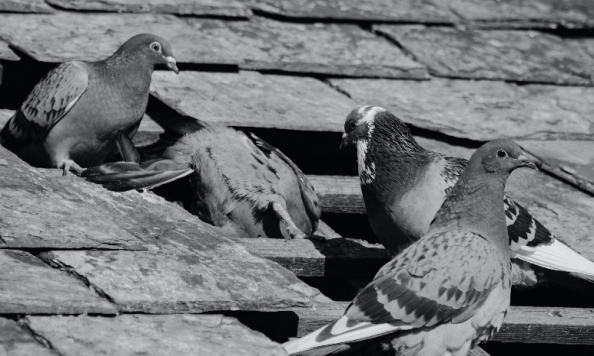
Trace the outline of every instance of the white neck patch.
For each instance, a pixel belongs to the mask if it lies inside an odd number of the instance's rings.
[[[357,147],[358,169],[361,184],[370,184],[376,178],[375,167],[375,163],[372,162],[369,166],[365,164],[365,160],[368,149],[368,145],[374,130],[374,121],[376,114],[386,111],[385,109],[380,107],[363,106],[358,109],[357,113],[362,117],[357,122],[357,126],[365,124],[367,127],[367,138],[357,140]]]

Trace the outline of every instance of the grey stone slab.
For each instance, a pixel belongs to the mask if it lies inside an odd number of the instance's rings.
[[[574,135],[594,135],[594,119],[591,114],[594,110],[594,88],[545,85],[519,85],[504,82],[455,80],[435,78],[428,82],[388,80],[346,79],[330,79],[331,83],[349,94],[358,105],[376,105],[383,106],[405,121],[416,126],[442,132],[448,135],[482,141],[505,137],[523,137],[541,135],[569,136]]]
[[[138,232],[139,228],[126,219],[125,211],[134,207],[129,202],[118,209],[113,208],[119,204],[111,195],[99,186],[90,184],[73,175],[62,177],[60,170],[36,169],[26,164],[13,154],[0,146],[0,248],[61,248],[70,249],[83,248],[144,250],[146,246],[136,237],[142,234]],[[127,200],[125,196],[121,195],[115,199]],[[118,221],[127,222],[118,226]]]
[[[251,12],[244,2],[237,0],[215,1],[217,0],[46,0],[51,4],[58,7],[70,10],[87,11],[122,12],[141,13],[149,12],[160,13],[168,13],[184,15],[201,15],[235,17],[243,17],[250,16]]]
[[[13,356],[29,356],[33,355],[44,356],[55,356],[55,353],[35,340],[29,333],[21,328],[15,321],[4,318],[0,318],[0,355]]]
[[[399,48],[385,39],[366,31],[355,25],[341,24],[303,24],[282,22],[257,18],[247,21],[226,22],[191,18],[187,20],[198,32],[218,39],[217,47],[230,47],[231,53],[243,56],[239,66],[244,69],[261,69],[338,75],[427,79],[428,77],[425,67],[407,57]]]
[[[12,110],[4,109],[0,109],[0,127],[4,127],[4,126],[9,119],[11,118],[14,113],[14,111]]]
[[[249,71],[244,71],[237,73],[183,72],[177,75],[167,72],[154,72],[151,93],[162,101],[179,111],[208,122],[234,126],[280,128],[284,129],[314,131],[342,131],[346,115],[355,107],[356,103],[321,81],[312,78],[275,75],[266,75]]]
[[[352,1],[340,0],[336,1],[326,0],[253,0],[252,6],[262,11],[291,18],[328,19],[334,19],[360,21],[381,21],[433,23],[454,22],[458,19],[446,6],[438,5],[432,0],[406,0],[402,1],[382,0],[372,0]]]
[[[373,28],[395,39],[420,62],[427,65],[431,73],[440,76],[458,78],[502,80],[525,82],[576,85],[592,85],[592,74],[591,69],[594,64],[594,60],[579,47],[554,35],[532,31],[500,30],[465,30],[443,27],[380,25]]]
[[[20,58],[10,49],[8,44],[2,41],[0,41],[0,60],[3,60],[18,61]]]
[[[271,355],[278,356],[287,354],[280,345],[271,341],[263,335],[249,329],[233,318],[217,315],[121,315],[113,318],[82,316],[78,317],[58,317],[28,316],[25,321],[34,331],[49,341],[60,355],[68,356],[89,355],[172,355],[207,355],[211,356],[234,355]]]
[[[85,313],[116,314],[116,307],[100,297],[79,280],[59,270],[49,267],[36,257],[24,251],[0,251],[0,268],[3,272],[0,276],[0,314],[81,314]]]
[[[0,3],[0,12],[5,12],[28,13],[53,13],[54,11],[51,7],[46,4],[43,0],[2,0]]]

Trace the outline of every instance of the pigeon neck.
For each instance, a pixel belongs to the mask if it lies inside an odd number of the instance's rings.
[[[437,213],[430,227],[430,231],[439,230],[448,230],[455,228],[470,230],[480,235],[495,245],[503,248],[508,251],[508,240],[504,210],[502,206],[506,177],[487,173],[476,175],[464,174],[452,190]]]
[[[105,59],[105,66],[108,71],[121,72],[128,73],[133,76],[144,75],[152,75],[153,70],[153,66],[148,63],[145,58],[139,58],[139,56],[134,56],[124,52],[116,51],[113,55]]]

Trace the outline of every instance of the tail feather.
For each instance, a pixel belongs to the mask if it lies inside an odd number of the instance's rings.
[[[522,246],[517,250],[512,252],[512,257],[518,258],[522,260],[548,269],[586,275],[591,277],[586,279],[592,280],[594,277],[594,262],[587,259],[557,239],[547,244],[540,244],[536,246]]]

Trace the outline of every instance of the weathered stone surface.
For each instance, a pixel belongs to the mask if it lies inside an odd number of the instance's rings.
[[[275,75],[265,75],[255,72],[244,71],[239,73],[184,72],[177,75],[167,72],[154,72],[151,92],[162,101],[177,110],[208,122],[234,126],[280,128],[295,130],[320,131],[342,131],[346,115],[355,107],[356,103],[321,81],[312,78]]]
[[[436,78],[426,82],[387,80],[345,79],[331,79],[331,83],[347,93],[360,105],[376,105],[383,106],[405,121],[416,126],[442,132],[448,135],[482,141],[505,137],[523,137],[540,134],[570,135],[589,134],[594,133],[594,119],[591,114],[594,110],[594,89],[586,87],[569,87],[546,85],[517,85],[505,82],[453,80]]]
[[[17,61],[20,59],[9,47],[7,43],[0,41],[0,59],[4,60]]]
[[[26,331],[21,328],[15,321],[4,318],[0,318],[0,355],[7,356],[29,356],[33,355],[44,356],[55,356],[55,353],[38,342]]]
[[[87,313],[110,314],[116,313],[116,309],[113,305],[102,299],[80,281],[63,272],[49,267],[36,257],[24,251],[0,251],[0,290],[0,314],[78,314]]]
[[[5,109],[0,109],[0,127],[4,127],[5,124],[10,118],[14,113],[14,111]]]
[[[464,30],[442,27],[435,27],[380,25],[373,28],[395,39],[420,62],[428,66],[430,70],[437,75],[446,77],[480,79],[492,79],[527,82],[579,85],[592,85],[591,69],[594,61],[577,46],[556,36],[540,32],[530,31],[495,30],[490,31]]]
[[[253,0],[253,6],[263,11],[274,14],[294,18],[334,19],[364,21],[382,21],[434,23],[448,22],[455,22],[458,17],[445,7],[437,5],[431,0],[406,0],[402,1],[380,0],[346,1],[316,0],[312,1],[304,0]]]
[[[261,334],[250,330],[233,318],[216,315],[121,315],[113,318],[81,316],[77,317],[58,317],[28,316],[25,321],[37,333],[49,341],[57,352],[64,356],[93,355],[206,355],[212,356],[225,355],[286,355],[281,346],[271,341]]]
[[[32,168],[4,148],[0,147],[0,248],[58,248],[73,249],[77,248],[126,249],[140,250],[145,249],[141,241],[136,238],[139,229],[130,221],[126,224],[118,224],[118,221],[126,221],[125,212],[127,206],[122,206],[120,210],[114,208],[118,203],[99,186],[92,185],[73,175],[62,177],[60,170],[47,170]],[[119,195],[119,201],[128,200],[123,196]],[[131,207],[129,202],[127,208]]]
[[[231,45],[231,54],[243,56],[239,66],[244,69],[260,69],[340,75],[406,78],[428,79],[426,68],[407,57],[399,48],[383,38],[374,35],[355,25],[321,24],[304,24],[286,23],[258,18],[254,18],[247,22],[224,22],[191,18],[187,20],[200,33],[216,38],[218,47]],[[257,50],[258,56],[250,55]],[[242,52],[251,54],[245,56]],[[249,51],[243,49],[247,47]]]
[[[142,13],[146,12],[179,14],[182,15],[207,15],[214,16],[245,17],[251,15],[251,11],[245,6],[244,2],[237,0],[218,1],[214,0],[46,0],[51,4],[58,7],[72,10],[93,11]]]
[[[43,0],[2,0],[0,3],[0,12],[6,12],[29,13],[53,13],[54,11],[51,7],[46,4]]]

